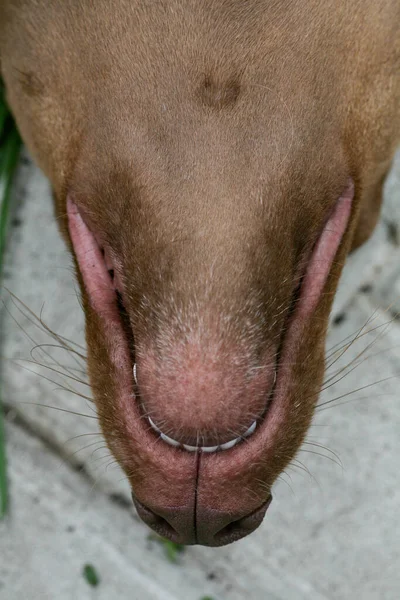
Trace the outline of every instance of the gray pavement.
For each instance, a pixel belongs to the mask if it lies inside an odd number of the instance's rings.
[[[0,314],[3,397],[6,411],[11,501],[11,513],[0,525],[0,600],[52,600],[121,599],[200,600],[204,595],[220,600],[353,600],[397,600],[400,596],[400,322],[394,317],[400,306],[400,159],[387,185],[383,217],[372,240],[349,259],[337,297],[327,345],[329,349],[362,329],[362,334],[328,370],[328,378],[347,365],[346,376],[336,375],[319,402],[332,402],[318,409],[306,443],[295,461],[275,487],[274,499],[264,523],[255,534],[233,545],[219,549],[188,547],[176,564],[169,563],[161,546],[147,537],[149,533],[131,509],[129,490],[122,474],[105,449],[91,404],[77,395],[59,388],[67,383],[64,377],[30,362],[15,362],[8,359],[31,359],[30,352],[34,345],[55,343],[5,290]],[[52,210],[48,182],[24,155],[15,188],[15,212],[5,271],[5,285],[56,332],[83,344],[83,321],[70,261],[58,233]],[[69,354],[48,346],[33,351],[33,360],[82,369]],[[92,589],[81,575],[84,564],[94,564],[102,581]],[[84,385],[74,384],[74,390],[87,392]],[[327,363],[339,357],[336,352]],[[54,407],[78,413],[61,412]]]

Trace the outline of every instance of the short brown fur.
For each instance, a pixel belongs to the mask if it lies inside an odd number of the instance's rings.
[[[303,1],[175,0],[136,1],[0,0],[0,60],[8,99],[27,146],[53,185],[57,215],[65,238],[71,250],[66,217],[66,196],[71,193],[120,265],[126,293],[124,300],[140,354],[151,348],[166,360],[177,344],[185,343],[187,331],[196,331],[206,345],[207,331],[217,331],[218,343],[239,345],[252,364],[269,348],[278,348],[284,336],[299,261],[311,248],[327,214],[351,176],[355,183],[355,197],[351,219],[314,317],[297,348],[289,410],[271,451],[242,449],[232,461],[222,453],[196,462],[193,456],[178,457],[173,449],[157,462],[127,434],[126,424],[115,403],[115,374],[99,317],[92,309],[78,269],[86,315],[89,371],[104,434],[140,499],[164,497],[169,507],[185,501],[195,510],[214,508],[240,517],[243,505],[254,511],[279,474],[294,457],[309,427],[323,377],[326,326],[341,268],[348,252],[368,239],[378,218],[384,181],[400,138],[400,5],[398,0],[307,0]],[[220,327],[223,318],[232,322],[228,333]],[[205,407],[213,410],[211,397]]]

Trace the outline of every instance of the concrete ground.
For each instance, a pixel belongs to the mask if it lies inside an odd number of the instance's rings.
[[[149,538],[149,532],[133,513],[127,484],[104,446],[91,403],[61,386],[88,393],[85,385],[69,380],[56,372],[69,365],[77,375],[85,367],[79,356],[54,348],[55,343],[23,305],[3,290],[1,316],[2,395],[6,412],[11,508],[9,516],[0,525],[0,600],[114,600],[199,600],[206,595],[218,600],[353,600],[397,600],[400,596],[400,322],[394,318],[400,306],[400,159],[386,187],[386,199],[382,220],[372,240],[349,260],[337,298],[328,341],[328,364],[333,363],[343,342],[361,335],[328,370],[328,388],[323,392],[317,413],[306,444],[274,490],[274,499],[264,523],[255,534],[233,545],[218,549],[191,547],[179,556],[177,564],[169,562],[161,545]],[[15,210],[3,284],[58,333],[83,344],[83,321],[70,261],[53,219],[48,183],[24,154],[15,187]],[[97,587],[91,587],[81,573],[87,562],[95,567],[101,580]],[[338,373],[339,367],[347,365],[346,376]],[[55,371],[42,368],[35,363],[49,364]],[[48,345],[30,351],[39,343]]]

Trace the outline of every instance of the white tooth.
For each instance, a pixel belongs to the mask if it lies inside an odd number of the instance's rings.
[[[183,448],[188,451],[190,452],[194,452],[198,450],[198,447],[196,447],[188,445],[183,444]]]
[[[133,375],[136,386],[137,384],[137,371],[136,362],[133,366]]]
[[[257,423],[255,420],[250,427],[248,429],[243,435],[242,437],[247,437],[251,435],[254,431],[256,428]]]
[[[153,420],[149,417],[148,418],[149,422],[151,426],[156,432],[161,433],[161,431],[155,424]]]
[[[240,440],[240,438],[237,438],[235,439],[220,445],[220,449],[223,450],[227,450],[231,448],[237,444]]]
[[[163,433],[160,433],[160,436],[162,440],[171,445],[176,447],[180,446],[180,443],[177,441],[171,438]]]
[[[218,451],[219,446],[205,446],[201,447],[201,449],[202,452],[210,453],[215,452],[217,449]]]

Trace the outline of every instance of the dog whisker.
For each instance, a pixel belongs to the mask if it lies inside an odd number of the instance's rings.
[[[395,379],[398,379],[400,376],[395,375],[393,376],[386,377],[372,383],[362,386],[351,391],[340,395],[335,398],[325,401],[317,405],[316,410],[319,412],[322,408],[327,406],[343,398],[350,396],[350,395],[362,390],[367,389],[384,382]]]
[[[17,404],[29,405],[42,407],[47,408],[53,410],[58,410],[58,411],[67,413],[87,418],[98,420],[98,417],[93,415],[89,415],[75,411],[73,411],[59,407],[44,404],[40,403],[32,402],[19,401]]]

